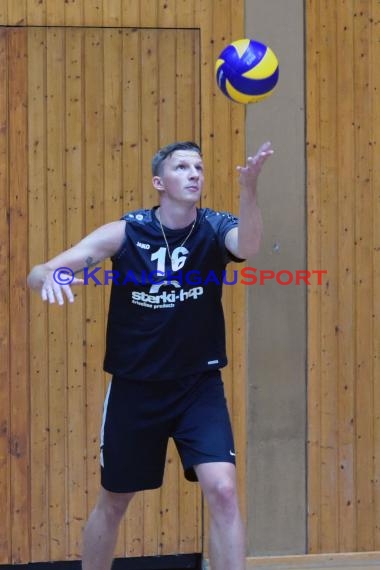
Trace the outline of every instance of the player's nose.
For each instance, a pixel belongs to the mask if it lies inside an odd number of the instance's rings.
[[[198,170],[194,167],[191,167],[189,173],[190,180],[191,179],[199,179],[199,174]]]

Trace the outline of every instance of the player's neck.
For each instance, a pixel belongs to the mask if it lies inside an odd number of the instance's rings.
[[[168,228],[173,229],[180,229],[188,226],[193,223],[196,218],[197,214],[197,209],[195,203],[188,207],[179,206],[177,207],[171,205],[170,208],[164,206],[166,205],[161,203],[159,207],[156,211],[156,215],[163,225]]]

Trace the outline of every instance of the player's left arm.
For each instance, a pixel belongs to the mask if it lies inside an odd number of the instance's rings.
[[[230,230],[227,234],[225,240],[225,245],[229,252],[241,259],[245,259],[257,253],[259,250],[262,234],[262,220],[261,211],[257,202],[257,187],[258,177],[264,164],[269,157],[274,153],[270,142],[265,142],[259,149],[255,156],[248,158],[245,166],[238,166],[240,189],[240,210],[238,226]]]

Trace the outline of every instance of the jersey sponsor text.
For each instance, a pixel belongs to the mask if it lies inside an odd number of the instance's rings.
[[[159,294],[151,294],[141,291],[132,291],[132,303],[149,308],[174,308],[177,302],[182,302],[193,299],[195,300],[199,297],[203,295],[203,287],[198,287],[190,288],[189,290],[181,289],[177,290],[165,291]]]

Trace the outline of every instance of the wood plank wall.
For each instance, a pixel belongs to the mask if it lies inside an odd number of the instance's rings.
[[[102,367],[105,312],[109,293],[98,288],[79,293],[73,309],[48,308],[26,291],[25,280],[29,265],[51,256],[103,222],[120,217],[121,211],[152,205],[156,201],[150,185],[149,160],[156,147],[178,137],[200,139],[208,172],[203,205],[238,212],[238,190],[235,166],[244,160],[244,108],[230,103],[217,90],[213,74],[214,60],[226,43],[243,35],[244,0],[23,0],[0,0],[0,26],[16,26],[0,32],[0,274],[7,286],[1,296],[0,349],[0,487],[3,523],[0,527],[0,564],[80,558],[82,526],[93,504],[98,489],[98,438],[101,404],[107,382]],[[120,533],[116,556],[164,554],[201,551],[203,530],[198,491],[184,480],[172,447],[168,456],[164,489],[137,497]],[[230,364],[224,376],[237,442],[241,501],[244,510],[246,440],[245,379],[245,312],[243,287],[227,288],[225,302]],[[144,114],[125,112],[125,108],[136,109],[146,99]],[[129,75],[121,90],[119,77]],[[46,26],[66,27],[48,30]]]
[[[380,2],[376,0],[308,0],[306,4],[307,50],[307,157],[308,181],[308,263],[310,269],[323,269],[329,271],[322,287],[311,287],[309,291],[308,352],[309,356],[308,393],[309,441],[308,446],[309,549],[312,553],[380,550],[380,313],[379,232],[380,196],[379,152],[380,138],[380,76],[379,67],[380,45]]]

